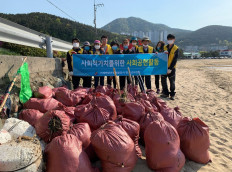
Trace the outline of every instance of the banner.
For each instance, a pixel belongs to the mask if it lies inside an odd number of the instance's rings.
[[[128,76],[128,67],[130,68],[131,74],[132,75],[158,75],[167,74],[167,67],[168,55],[164,53],[161,53],[157,54],[129,54],[101,55],[77,54],[73,54],[73,75],[76,76],[114,76],[113,68],[115,68],[117,73],[117,76]]]

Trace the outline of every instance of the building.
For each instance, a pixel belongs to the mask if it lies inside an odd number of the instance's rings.
[[[232,57],[232,50],[221,50],[220,52],[220,56],[226,57],[224,56],[228,57]]]

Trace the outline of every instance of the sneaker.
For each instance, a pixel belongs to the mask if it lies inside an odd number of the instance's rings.
[[[157,92],[155,93],[160,94],[160,89],[157,89]]]
[[[161,97],[164,98],[168,98],[169,96],[170,95],[162,94]]]
[[[175,96],[171,96],[170,98],[171,100],[175,100]]]

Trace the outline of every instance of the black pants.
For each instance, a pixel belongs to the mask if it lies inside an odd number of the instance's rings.
[[[100,76],[102,77],[94,77],[94,83],[95,89],[98,85],[99,87],[99,79],[100,81],[100,85],[103,86],[104,86],[104,76]]]
[[[126,80],[127,78],[127,83],[130,84],[131,83],[129,79],[129,77],[125,76],[119,76],[120,86],[120,90],[123,90],[125,88]]]
[[[91,88],[91,83],[92,77],[90,76],[85,76],[87,77],[82,77],[83,79],[83,87],[90,88]]]
[[[157,89],[161,88],[159,87],[160,75],[155,75],[155,81],[156,89]]]
[[[168,95],[170,94],[170,96],[175,96],[175,83],[176,73],[176,69],[173,69],[171,73],[168,75],[162,75],[161,77],[161,81],[163,90],[163,94]],[[169,92],[167,84],[167,78],[169,79],[170,83],[170,92]]]
[[[114,75],[113,78],[111,76],[107,76],[107,85],[110,85],[110,87],[113,79],[113,87],[116,88],[116,81]]]
[[[80,83],[80,80],[82,77],[83,81],[83,87],[91,88],[91,81],[92,77],[84,77],[76,76],[72,76],[73,88],[75,89],[79,87]]]
[[[143,82],[145,78],[145,84],[147,89],[151,89],[151,76],[142,76]]]
[[[80,78],[82,77],[76,76],[72,76],[73,89],[74,89],[78,88],[80,83]]]

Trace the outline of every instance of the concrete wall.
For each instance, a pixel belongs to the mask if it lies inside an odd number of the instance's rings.
[[[26,62],[28,62],[30,75],[30,78],[33,78],[39,75],[40,76],[44,76],[48,75],[58,77],[62,77],[63,75],[63,69],[61,63],[61,59],[55,58],[35,57],[28,57]],[[9,83],[9,81],[11,81],[13,77],[17,72],[22,63],[22,58],[25,58],[22,56],[16,56],[0,55],[0,85],[10,84]],[[67,69],[67,64],[64,69],[64,70]]]

